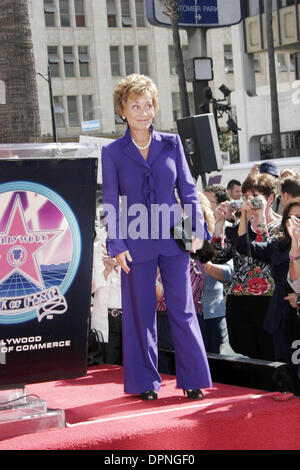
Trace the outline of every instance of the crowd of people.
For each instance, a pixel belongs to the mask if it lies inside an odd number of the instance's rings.
[[[216,263],[222,264],[232,259],[233,265],[232,276],[224,286],[224,296],[226,303],[226,321],[230,346],[236,352],[251,358],[272,361],[290,362],[293,354],[294,341],[300,338],[300,320],[297,310],[296,300],[300,291],[296,287],[297,271],[293,270],[292,278],[288,278],[290,266],[299,263],[298,250],[295,246],[300,225],[299,216],[300,176],[289,170],[283,170],[279,176],[276,166],[272,161],[254,167],[242,183],[237,181],[231,182],[227,185],[240,186],[243,198],[239,202],[239,207],[233,214],[228,210],[229,202],[222,202],[215,207],[215,227],[213,241],[217,254]],[[208,190],[220,193],[220,187],[212,187]]]
[[[259,168],[256,164],[244,181],[231,180],[226,187],[219,185],[208,186],[198,195],[215,252],[208,260],[200,261],[197,255],[191,256],[190,263],[191,282],[195,307],[206,350],[211,353],[230,353],[256,359],[271,361],[291,362],[294,341],[300,340],[300,319],[297,310],[297,298],[300,293],[300,176],[289,169],[283,170],[279,175],[275,166],[271,161]],[[120,267],[108,256],[105,246],[106,230],[101,226],[95,242],[95,267],[99,272],[95,272],[94,278],[98,280],[94,288],[95,295],[90,326],[103,332],[108,364],[122,364],[121,287]],[[157,324],[159,355],[159,368],[162,373],[174,371],[173,344],[161,277],[158,270],[156,281],[157,307]],[[261,203],[258,208],[253,206],[253,201]]]
[[[144,197],[148,205],[160,198],[170,204],[175,201],[174,182],[181,204],[187,202],[193,206],[193,217],[201,218],[200,230],[193,239],[190,252],[183,252],[173,240],[144,240],[124,243],[124,239],[110,240],[104,227],[98,230],[95,242],[94,273],[94,304],[91,317],[91,328],[103,330],[107,361],[113,364],[124,364],[121,342],[126,356],[125,367],[125,392],[140,393],[142,398],[148,400],[156,399],[161,383],[159,372],[170,372],[169,351],[175,351],[175,365],[178,387],[182,388],[189,398],[202,399],[203,395],[200,389],[211,387],[211,377],[205,353],[230,353],[256,359],[291,363],[295,346],[300,340],[300,316],[297,301],[300,290],[300,175],[289,169],[278,172],[276,165],[270,160],[254,166],[243,181],[231,180],[227,186],[215,185],[205,187],[202,192],[197,192],[188,169],[180,139],[153,132],[152,120],[158,105],[155,87],[144,77],[135,75],[126,78],[118,87],[115,99],[120,116],[128,125],[127,133],[103,153],[103,182],[106,201],[118,205],[119,190],[131,199]],[[164,167],[158,167],[155,175],[155,151],[149,152],[150,143],[158,154],[163,152]],[[133,187],[127,184],[133,176]],[[137,195],[139,184],[143,192]],[[144,119],[137,120],[143,113]]]

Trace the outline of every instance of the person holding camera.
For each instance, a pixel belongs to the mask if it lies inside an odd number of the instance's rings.
[[[300,318],[300,217],[294,214],[288,221],[287,228],[289,235],[291,239],[291,247],[289,255],[290,260],[288,276],[288,281],[293,290],[285,299],[289,301],[290,305],[294,308],[297,308],[297,314]]]
[[[231,277],[233,270],[233,264],[231,260],[223,264],[215,264],[216,251],[211,258],[202,259],[205,276],[205,286],[201,302],[200,313],[198,319],[207,353],[220,353],[220,349],[221,345],[228,343],[228,335],[226,319],[226,309],[224,295],[224,285]],[[208,229],[211,234],[214,234],[215,218],[209,199],[204,194],[199,192],[199,197],[205,219],[208,223]],[[215,193],[215,198],[220,201],[227,200],[227,192],[215,186],[209,194],[211,199]]]
[[[230,346],[236,353],[256,359],[269,360],[274,360],[273,340],[272,335],[268,332],[263,327],[270,300],[274,291],[274,281],[271,274],[269,263],[260,259],[256,259],[248,252],[241,254],[236,248],[234,241],[238,235],[239,228],[243,227],[245,207],[240,212],[239,222],[234,225],[225,227],[227,204],[223,203],[215,211],[216,222],[215,235],[215,246],[218,252],[217,263],[224,263],[232,258],[234,269],[232,277],[226,287],[226,315]],[[275,217],[271,208],[276,192],[276,180],[270,175],[257,175],[248,175],[242,185],[242,190],[244,198],[244,204],[249,208],[249,224],[258,241],[266,241],[278,236],[281,221]],[[262,206],[260,210],[254,209],[249,201],[253,201],[259,206],[259,200]]]
[[[253,202],[253,198],[247,199],[242,207],[242,215],[238,230],[233,236],[232,240],[239,252],[243,254],[248,253],[249,249],[252,257],[262,260],[270,264],[271,272],[275,284],[272,299],[271,297],[264,324],[264,328],[273,336],[274,342],[275,359],[284,362],[290,362],[292,354],[292,345],[294,340],[300,338],[300,320],[295,313],[295,309],[287,302],[291,289],[287,279],[288,273],[290,269],[290,262],[298,261],[298,250],[294,253],[296,238],[294,232],[299,233],[292,227],[299,225],[294,223],[296,219],[300,218],[300,198],[293,200],[285,206],[283,213],[281,224],[281,236],[262,242],[256,242],[257,235],[248,224],[249,218],[253,215],[264,224],[264,202],[260,195],[262,207],[254,208]],[[249,245],[247,239],[247,233],[249,237]]]

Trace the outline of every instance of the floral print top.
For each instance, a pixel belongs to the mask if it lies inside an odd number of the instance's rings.
[[[228,283],[224,287],[225,295],[252,296],[272,296],[274,291],[274,281],[271,275],[270,266],[261,260],[246,256],[238,253],[231,241],[226,236],[223,238],[213,239],[214,245],[217,251],[217,258],[214,263],[223,263],[233,259],[234,270],[232,277]],[[280,227],[281,221],[277,220],[268,226],[267,230],[261,232],[257,230],[257,241],[266,241],[272,238],[278,237],[280,233]],[[229,228],[231,230],[238,230],[238,225]]]

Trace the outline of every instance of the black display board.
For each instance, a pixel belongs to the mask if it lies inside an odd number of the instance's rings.
[[[0,160],[0,386],[24,384],[85,376],[87,369],[87,343],[91,296],[94,227],[96,199],[97,158],[28,158]]]

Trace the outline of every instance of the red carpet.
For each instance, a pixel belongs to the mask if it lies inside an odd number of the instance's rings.
[[[28,385],[26,389],[27,394],[35,394],[46,401],[49,408],[59,408],[65,410],[67,425],[65,429],[54,429],[16,437],[0,441],[0,450],[75,450],[79,449],[128,450],[261,450],[293,450],[300,449],[300,398],[294,398],[288,401],[274,401],[274,392],[268,392],[215,383],[213,388],[205,391],[205,401],[189,401],[176,386],[175,377],[164,375],[158,401],[152,402],[144,402],[137,396],[124,395],[122,367],[102,365],[89,368],[87,376],[76,379]]]

